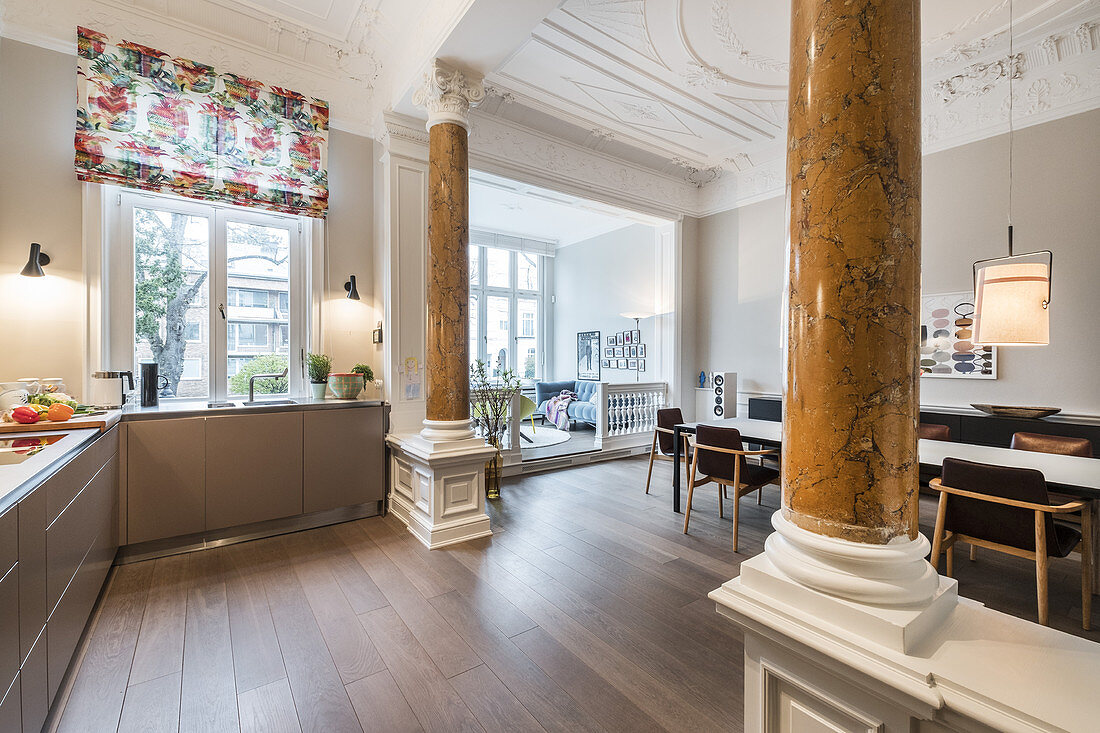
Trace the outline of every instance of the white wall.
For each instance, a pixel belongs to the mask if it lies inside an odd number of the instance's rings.
[[[972,402],[1058,406],[1072,414],[1100,414],[1100,379],[1096,378],[1100,352],[1096,314],[1100,309],[1100,198],[1100,110],[1017,131],[1015,139],[1015,240],[1017,252],[1049,248],[1054,252],[1051,346],[1000,349],[998,380],[921,379],[921,402],[926,405],[965,406]],[[785,202],[780,197],[699,220],[697,248],[697,367],[737,370],[742,390],[779,393],[783,385],[780,327],[784,315],[783,292],[786,277]],[[1000,136],[925,157],[923,173],[923,289],[927,294],[970,290],[972,261],[1007,253],[1007,136]]]
[[[4,39],[0,45],[0,155],[5,173],[0,178],[0,382],[25,376],[62,376],[71,390],[78,392],[86,370],[83,342],[87,323],[83,279],[81,188],[73,169],[75,117],[76,56]],[[382,359],[369,334],[381,310],[373,292],[373,140],[334,129],[329,135],[330,210],[326,221],[328,266],[325,279],[322,345],[334,358],[334,367],[345,371],[359,361],[371,364],[381,379]],[[40,242],[53,260],[46,278],[34,280],[17,275],[27,260],[30,241]],[[343,284],[354,271],[362,299],[358,304],[344,299]],[[330,100],[335,110],[341,100]]]
[[[577,375],[577,332],[598,330],[605,349],[607,336],[621,331],[634,329],[635,322],[619,316],[623,312],[654,312],[656,297],[655,271],[657,252],[656,230],[652,227],[638,224],[558,249],[554,265],[553,337],[554,341],[553,365],[546,377],[553,380],[575,379]],[[652,357],[655,344],[653,318],[640,323],[643,341],[647,347],[646,370],[639,374],[627,370],[601,369],[601,380],[616,383],[657,380],[656,362]]]

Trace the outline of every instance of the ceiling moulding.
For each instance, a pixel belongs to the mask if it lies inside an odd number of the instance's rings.
[[[6,37],[75,56],[75,27],[80,24],[116,38],[145,44],[176,55],[332,102],[331,126],[359,134],[369,134],[371,121],[376,115],[375,94],[383,69],[376,55],[380,27],[385,23],[381,13],[365,0],[357,6],[342,38],[264,12],[243,3],[214,0],[180,3],[155,0],[48,0],[6,0],[3,7],[2,33]]]
[[[1051,121],[1100,107],[1100,3],[1086,3],[1085,13],[1069,13],[1058,19],[1058,29],[1040,28],[1015,39],[1015,53],[1009,57],[1007,33],[999,32],[988,38],[980,38],[949,51],[951,57],[960,60],[953,65],[938,69],[924,89],[922,104],[923,109],[922,132],[924,154],[934,153],[1006,132],[1008,128],[1008,81],[1011,76],[1014,97],[1013,125],[1019,128]]]
[[[675,219],[684,214],[697,215],[698,188],[683,179],[665,175],[547,135],[474,110],[471,114],[470,156],[471,167],[526,183],[567,193],[658,217]]]

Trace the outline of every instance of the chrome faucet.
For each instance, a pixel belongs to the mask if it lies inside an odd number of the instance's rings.
[[[255,401],[254,392],[255,380],[260,379],[276,379],[286,377],[288,374],[288,366],[280,373],[276,374],[272,373],[268,374],[258,374],[252,375],[249,379],[249,401],[250,403]]]

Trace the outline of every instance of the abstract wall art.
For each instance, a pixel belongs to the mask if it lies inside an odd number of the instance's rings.
[[[973,316],[975,311],[972,292],[922,295],[920,321],[920,356],[919,361],[921,377],[940,378],[997,379],[997,347],[976,345],[973,341]]]

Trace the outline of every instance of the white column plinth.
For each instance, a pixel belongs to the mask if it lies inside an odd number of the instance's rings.
[[[447,424],[428,434],[391,435],[386,438],[391,448],[389,499],[390,511],[404,523],[415,537],[432,549],[491,535],[490,520],[486,513],[485,492],[485,466],[496,450],[477,437],[451,440],[431,440],[431,436],[459,434],[463,431]]]
[[[785,546],[777,555],[774,540],[789,540],[791,532],[769,536],[767,552],[741,563],[741,574],[710,594],[720,613],[745,631],[745,731],[872,731],[883,733],[922,731],[1089,731],[1100,714],[1100,702],[1093,689],[1100,678],[1100,645],[986,608],[974,601],[957,598],[957,581],[935,575],[936,586],[930,598],[917,603],[878,603],[852,599],[851,595],[893,587],[914,587],[926,581],[910,565],[907,546],[893,554],[818,535],[816,546],[795,535],[793,556]],[[853,557],[859,561],[853,570],[874,580],[868,587],[855,576],[844,582],[842,569]],[[838,588],[846,595],[822,592],[814,586]],[[793,571],[793,576],[777,566],[775,555]],[[867,565],[874,556],[885,559],[879,566]],[[898,572],[896,582],[889,582],[890,572]]]

